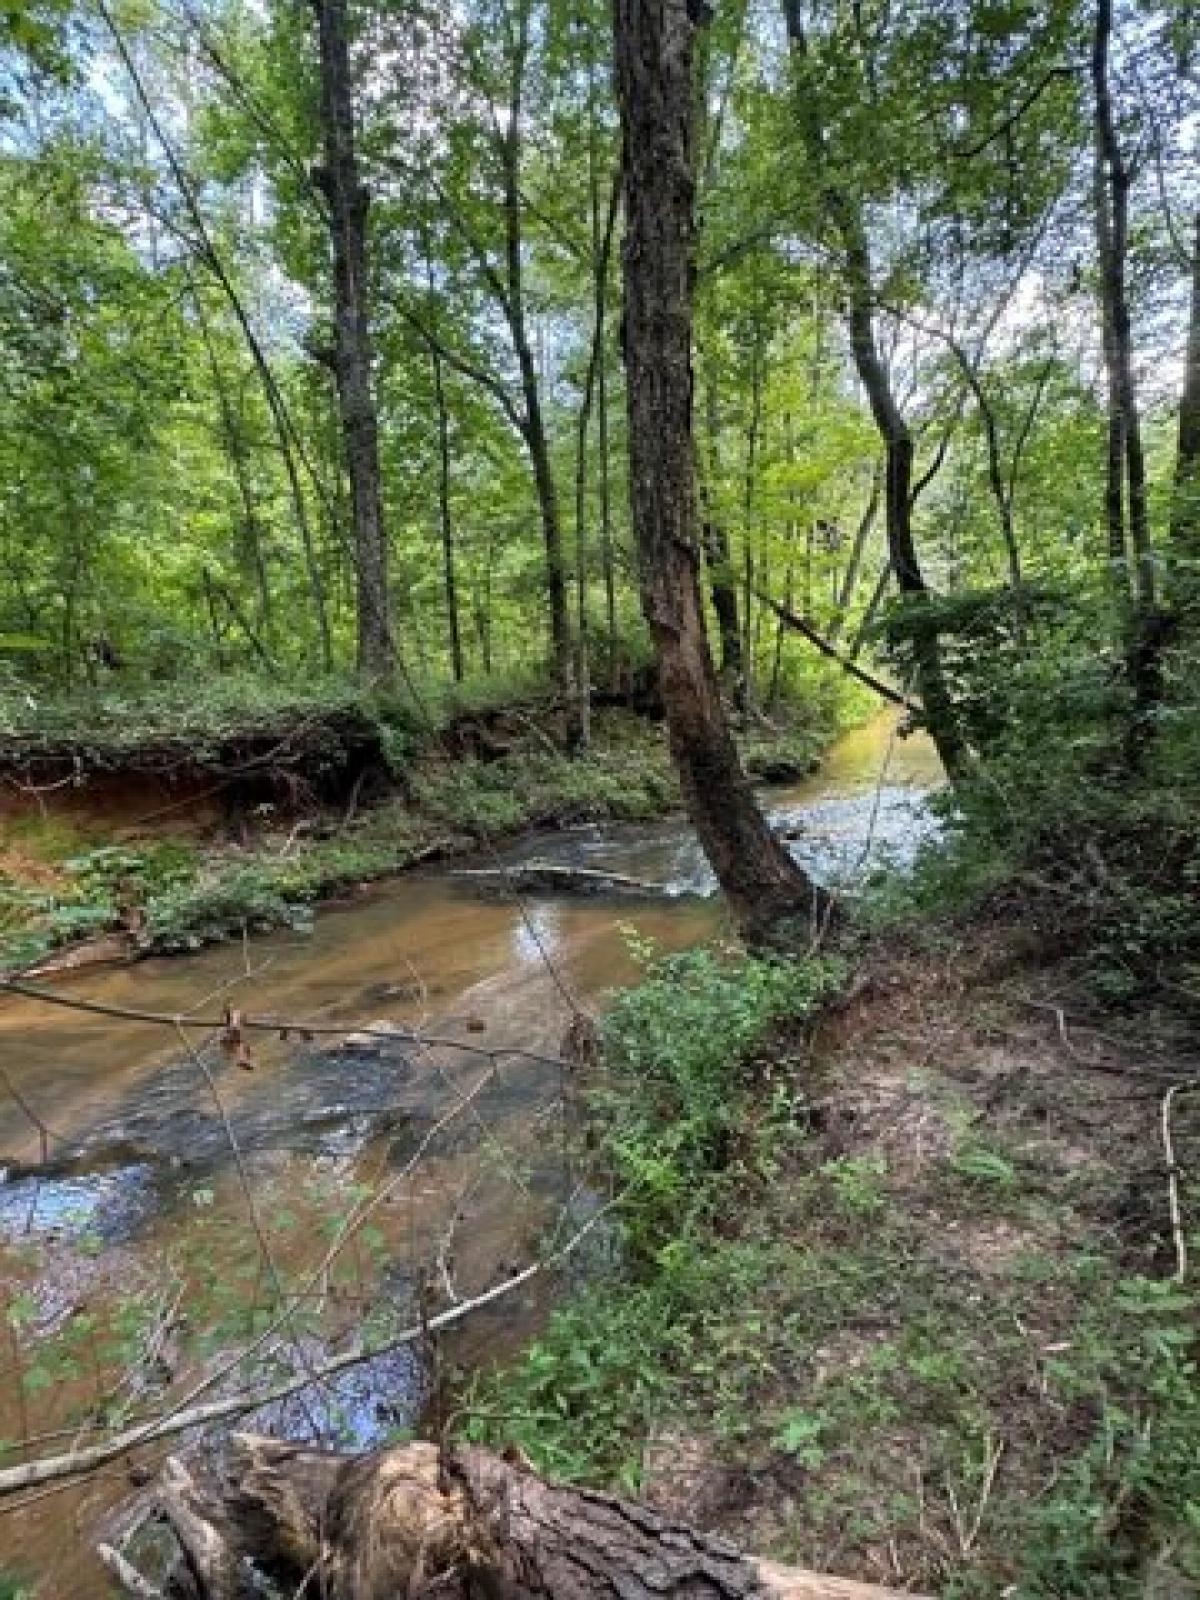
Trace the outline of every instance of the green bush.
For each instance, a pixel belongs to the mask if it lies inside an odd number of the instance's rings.
[[[753,1289],[770,1280],[778,1266],[772,1246],[755,1243],[711,1249],[708,1228],[751,1164],[768,1161],[770,1145],[791,1125],[787,1111],[764,1093],[750,1058],[777,1022],[807,1015],[841,979],[841,968],[831,959],[789,963],[738,958],[704,950],[650,961],[644,982],[620,995],[603,1025],[608,1083],[594,1098],[612,1181],[623,1196],[618,1282],[598,1281],[553,1317],[547,1331],[511,1371],[477,1385],[469,1410],[472,1437],[517,1440],[547,1472],[637,1488],[645,1439],[656,1417],[668,1414],[682,1382],[707,1369],[718,1347],[739,1381],[755,1367],[756,1332],[728,1314]]]
[[[705,1179],[725,1166],[732,1136],[767,1107],[757,1104],[752,1077],[741,1069],[752,1051],[779,1019],[804,1017],[835,987],[842,975],[841,963],[829,958],[790,962],[725,957],[712,950],[697,950],[652,961],[641,984],[620,994],[604,1022],[604,1040],[612,1081],[599,1098],[608,1123],[608,1146],[618,1183],[634,1189],[628,1214],[637,1220],[641,1239],[650,1245],[670,1237],[691,1210],[706,1205]]]

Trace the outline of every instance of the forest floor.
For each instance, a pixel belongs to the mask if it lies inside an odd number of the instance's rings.
[[[1071,1593],[1105,1548],[1112,1565],[1161,1559],[1159,1594],[1170,1590],[1168,1537],[1152,1516],[1153,1477],[1196,1442],[1196,1395],[1174,1416],[1159,1413],[1155,1388],[1181,1379],[1171,1360],[1180,1314],[1194,1310],[1172,1287],[1176,1259],[1161,1108],[1167,1084],[1195,1077],[1195,1047],[1172,1021],[1090,1019],[1071,974],[1032,958],[1017,931],[983,928],[952,948],[872,955],[845,1001],[806,1044],[821,1081],[818,1102],[801,1113],[809,1131],[769,1189],[770,1206],[747,1213],[746,1240],[768,1238],[781,1255],[779,1275],[766,1284],[746,1409],[722,1406],[714,1430],[657,1439],[646,1472],[651,1498],[787,1560],[891,1583],[994,1595],[1009,1583]],[[1200,1122],[1181,1105],[1175,1115],[1176,1161],[1200,1152]],[[1103,1594],[1104,1557],[1089,1580]]]
[[[870,943],[841,998],[808,1021],[773,1026],[744,1063],[735,1140],[686,1230],[551,1327],[541,1347],[496,1385],[516,1412],[551,1402],[525,1435],[543,1466],[589,1481],[618,1481],[659,1506],[764,1555],[831,1573],[951,1596],[1178,1597],[1200,1593],[1200,1393],[1193,1361],[1197,1306],[1187,1284],[1186,1230],[1194,1232],[1200,1136],[1195,1029],[1167,1012],[1097,1012],[1082,968],[1010,916]]]
[[[591,749],[581,757],[563,754],[545,707],[513,705],[459,721],[406,750],[390,771],[378,764],[343,773],[332,794],[296,790],[289,766],[274,772],[275,788],[231,798],[232,782],[219,776],[224,743],[205,761],[188,766],[186,726],[150,742],[129,739],[102,749],[103,769],[64,779],[22,773],[23,748],[13,757],[0,794],[0,969],[52,959],[62,965],[192,949],[238,933],[306,923],[316,902],[422,862],[462,855],[531,829],[606,820],[646,820],[677,813],[681,802],[661,723],[616,708],[596,713]],[[811,772],[836,729],[829,721],[802,724],[782,719],[752,723],[739,741],[752,776],[778,781]],[[67,732],[52,753],[38,756],[52,774],[78,745]],[[289,739],[272,728],[260,738],[276,750]],[[310,770],[320,758],[301,749],[295,758]]]

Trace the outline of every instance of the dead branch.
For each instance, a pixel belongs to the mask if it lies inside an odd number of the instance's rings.
[[[119,1551],[109,1544],[102,1543],[97,1546],[96,1553],[101,1562],[124,1591],[136,1600],[164,1600],[163,1591],[152,1584]]]
[[[507,892],[515,888],[528,892],[563,890],[590,893],[618,892],[662,898],[674,893],[669,886],[613,871],[578,867],[533,859],[519,865],[454,870],[448,875],[455,879],[478,883],[484,887],[494,886]]]
[[[1179,1178],[1179,1169],[1175,1153],[1172,1124],[1173,1101],[1178,1094],[1194,1089],[1195,1085],[1177,1083],[1170,1086],[1162,1099],[1160,1116],[1162,1141],[1167,1171],[1169,1217],[1176,1258],[1175,1282],[1182,1283],[1186,1280],[1188,1269],[1188,1251],[1183,1217]]]
[[[851,657],[845,655],[814,628],[812,624],[763,590],[757,590],[758,598],[769,607],[786,627],[799,633],[829,659],[882,698],[906,710],[911,714],[920,715],[923,708],[907,696],[862,667]]]
[[[565,1066],[561,1059],[519,1047],[478,1045],[461,1038],[431,1034],[398,1026],[369,1026],[356,1029],[350,1024],[325,1024],[240,1012],[237,1025],[241,1030],[270,1033],[285,1037],[292,1035],[305,1041],[321,1037],[343,1037],[352,1031],[360,1036],[397,1044],[456,1049],[494,1061],[504,1058],[522,1059],[561,1069]],[[229,1015],[207,1016],[155,1012],[56,993],[13,977],[0,978],[0,993],[10,993],[44,1004],[81,1013],[172,1028],[209,1032],[225,1030],[229,1022]]]

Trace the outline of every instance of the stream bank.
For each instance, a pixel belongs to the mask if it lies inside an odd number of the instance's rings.
[[[515,706],[453,719],[434,737],[404,744],[385,762],[387,741],[348,707],[327,724],[308,719],[290,733],[270,721],[262,728],[196,742],[187,763],[180,752],[186,735],[158,730],[149,744],[110,743],[73,772],[69,740],[31,745],[12,739],[0,777],[0,966],[66,967],[195,950],[210,942],[274,928],[307,929],[315,905],[423,863],[469,855],[527,832],[609,821],[647,821],[679,814],[680,798],[660,722],[620,709],[597,710],[589,752],[569,758],[554,743],[554,719],[544,708]],[[759,782],[783,783],[814,771],[836,728],[830,713],[807,721],[749,721],[739,737],[746,768]]]

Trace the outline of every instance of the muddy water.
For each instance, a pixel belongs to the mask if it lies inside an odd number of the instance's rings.
[[[574,1011],[636,975],[627,930],[666,949],[686,948],[719,930],[722,916],[700,851],[682,823],[573,830],[526,840],[502,853],[505,863],[545,862],[615,871],[661,886],[661,894],[639,898],[486,898],[453,871],[408,875],[325,912],[305,938],[288,935],[61,981],[60,990],[109,1005],[183,1016],[218,1016],[227,1008],[287,1018],[289,1036],[247,1035],[248,1055],[196,1031],[127,1020],[60,1011],[8,997],[0,1001],[0,1155],[10,1180],[0,1184],[0,1287],[9,1314],[0,1324],[0,1466],[68,1445],[88,1427],[161,1411],[269,1329],[282,1292],[300,1309],[213,1388],[219,1394],[309,1369],[370,1334],[372,1345],[416,1316],[418,1301],[438,1309],[475,1294],[533,1258],[549,1233],[567,1237],[601,1200],[580,1177],[570,1081],[551,1063]],[[920,795],[940,777],[925,741],[898,739],[889,717],[843,738],[817,777],[766,798],[797,853],[822,878],[852,877],[883,857],[904,860],[931,826]],[[57,1598],[104,1591],[90,1552],[98,1525],[132,1495],[124,1470],[14,1510],[0,1505],[0,1565],[37,1575],[39,1594]],[[431,1372],[407,1347],[250,1420],[270,1430],[364,1446],[415,1419],[428,1399]],[[468,1321],[437,1359],[474,1366],[514,1347],[535,1328],[550,1290],[546,1279]],[[370,1209],[362,1226],[335,1251],[338,1224],[354,1206]],[[377,1037],[388,1024],[437,1036],[433,1045]],[[294,1030],[304,1024],[346,1032],[305,1039]],[[607,1248],[600,1228],[588,1248]]]

